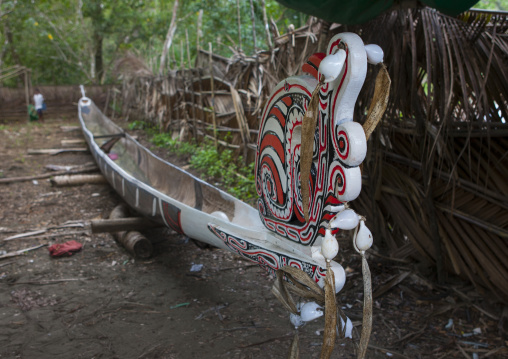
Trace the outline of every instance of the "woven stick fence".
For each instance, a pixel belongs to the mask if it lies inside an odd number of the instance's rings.
[[[392,81],[390,100],[383,121],[369,141],[369,151],[363,169],[364,188],[355,205],[360,213],[366,213],[374,232],[378,249],[394,259],[414,259],[435,268],[435,278],[442,283],[451,272],[474,284],[480,292],[490,291],[498,300],[508,303],[508,128],[508,117],[508,41],[506,35],[508,23],[506,14],[470,12],[459,18],[450,18],[426,8],[387,13],[367,24],[347,27],[310,19],[307,26],[282,35],[272,26],[273,51],[260,52],[250,58],[238,52],[228,59],[200,49],[194,69],[173,70],[163,77],[155,76],[135,59],[126,58],[119,68],[123,75],[122,95],[125,115],[140,116],[185,141],[204,137],[216,139],[219,145],[237,149],[248,162],[254,160],[258,125],[269,92],[282,78],[299,73],[301,66],[312,53],[325,50],[322,46],[336,33],[347,31],[359,33],[366,43],[377,43],[385,50],[385,59]],[[370,68],[365,85],[359,97],[355,120],[363,122],[372,97],[376,72]],[[232,133],[232,139],[225,141],[225,133]]]

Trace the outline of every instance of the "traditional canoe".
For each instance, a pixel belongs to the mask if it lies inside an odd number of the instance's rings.
[[[170,163],[156,156],[109,119],[100,111],[90,98],[81,97],[78,107],[80,124],[91,152],[102,173],[114,189],[132,209],[151,220],[167,226],[176,232],[205,243],[234,252],[243,257],[258,264],[269,272],[274,272],[283,266],[293,266],[301,269],[317,282],[321,282],[326,274],[326,264],[322,256],[313,257],[311,248],[291,242],[269,230],[262,224],[258,210]],[[333,270],[339,278],[344,276],[344,271],[339,264],[333,263]]]
[[[359,92],[364,83],[368,62],[375,64],[382,62],[382,50],[376,45],[365,45],[358,35],[349,33],[335,35],[330,41],[326,53],[314,54],[302,68],[306,74],[285,79],[275,87],[262,114],[258,139],[255,170],[256,189],[259,196],[257,208],[253,208],[245,203],[154,155],[105,116],[84,93],[79,102],[79,117],[85,138],[100,169],[116,192],[137,212],[186,236],[211,245],[234,252],[273,273],[284,266],[297,267],[319,284],[323,284],[329,263],[335,275],[335,290],[340,292],[345,282],[345,273],[341,265],[332,261],[338,251],[338,244],[333,234],[339,230],[358,229],[353,243],[357,251],[362,254],[372,245],[372,237],[365,225],[365,219],[346,207],[347,203],[357,198],[361,189],[361,174],[359,166],[365,157],[367,149],[367,137],[361,124],[353,121],[354,106]],[[385,82],[382,92],[387,95]]]

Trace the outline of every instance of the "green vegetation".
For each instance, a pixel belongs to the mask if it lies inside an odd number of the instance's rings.
[[[166,149],[171,153],[189,160],[190,167],[201,173],[201,178],[220,187],[237,198],[252,205],[257,197],[255,188],[254,167],[254,163],[245,166],[242,156],[237,156],[234,151],[227,149],[217,150],[211,140],[206,140],[199,144],[191,142],[181,142],[176,139],[172,139],[170,134],[166,133],[160,133],[156,128],[145,122],[141,121],[134,121],[127,126],[131,130],[145,130],[152,144],[157,147]]]
[[[508,11],[508,0],[480,0],[478,3],[473,6],[473,8],[492,10],[501,11]]]
[[[47,0],[43,1],[23,0],[0,0],[0,69],[15,65],[25,66],[32,69],[32,81],[35,86],[40,85],[109,83],[116,82],[115,63],[129,51],[146,62],[154,72],[158,71],[161,52],[172,17],[174,0]],[[202,11],[199,41],[201,48],[208,49],[208,42],[212,43],[214,53],[230,57],[232,53],[231,48],[238,50],[241,36],[242,51],[248,55],[254,52],[253,30],[250,1],[240,0],[240,37],[238,33],[237,0],[179,0],[176,29],[169,54],[169,64],[172,68],[180,67],[182,59],[185,67],[193,67],[198,47],[198,20]],[[273,18],[279,29],[285,32],[289,24],[299,27],[305,23],[307,16],[285,8],[274,0],[265,0],[268,19]],[[257,49],[267,49],[263,17],[263,9],[260,1],[253,1]],[[12,79],[3,85],[18,86],[18,79]]]

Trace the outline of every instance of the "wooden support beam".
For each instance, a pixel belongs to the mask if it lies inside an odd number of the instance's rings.
[[[91,222],[91,227],[92,233],[103,233],[107,232],[112,233],[122,231],[140,230],[145,229],[150,229],[163,226],[159,224],[142,217],[131,217],[127,218],[116,218],[93,220]]]

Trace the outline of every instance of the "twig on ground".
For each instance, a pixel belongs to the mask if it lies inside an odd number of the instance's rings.
[[[36,179],[42,179],[49,178],[54,176],[70,174],[76,174],[96,171],[98,170],[97,165],[91,166],[84,166],[79,168],[54,172],[46,173],[37,175],[20,177],[4,178],[0,178],[0,184],[28,181]]]
[[[382,351],[384,353],[388,353],[392,354],[392,356],[406,359],[410,359],[410,358],[400,353],[374,345],[374,344],[369,343],[368,348],[371,349]]]
[[[458,343],[457,342],[457,346],[459,350],[459,351],[466,359],[470,359],[470,357]]]
[[[229,267],[221,268],[217,269],[217,271],[224,271],[236,269],[241,269],[246,268],[259,266],[259,264],[250,264],[246,265],[240,266]]]
[[[40,285],[57,284],[62,282],[79,281],[92,280],[97,278],[95,277],[89,277],[85,278],[74,278],[58,279],[50,280],[32,281],[20,282],[16,282],[8,283],[11,285],[23,284],[26,285]]]
[[[15,263],[15,261],[12,261],[8,262],[0,264],[0,267],[6,266],[11,264]]]
[[[242,348],[240,349],[256,346],[263,345],[263,344],[279,340],[283,340],[292,339],[294,335],[291,331],[290,333],[286,334],[286,335],[274,338],[271,338],[263,341],[245,345],[238,346],[237,348]]]
[[[74,231],[55,233],[50,233],[38,236],[33,236],[27,235],[31,233],[26,233],[25,236],[16,236],[5,238],[4,241],[9,241],[15,239],[42,239],[52,237],[59,237],[63,236],[72,235],[89,234],[89,232],[85,230],[81,230],[83,231]],[[34,233],[36,232],[32,232],[32,234]]]
[[[40,230],[39,230],[23,233],[11,236],[3,239],[5,241],[13,240],[16,239],[21,238],[28,237],[44,233],[48,230],[46,229],[42,229]]]
[[[218,311],[221,309],[225,308],[229,305],[228,303],[224,303],[224,304],[212,307],[204,311],[196,317],[195,316],[195,320],[199,320],[203,318],[205,315],[206,314],[212,311],[216,311],[219,316],[219,318],[221,317],[220,313]]]
[[[427,327],[427,323],[425,323],[425,325],[418,331],[410,333],[399,339],[391,343],[391,345],[394,345],[407,340],[410,339],[414,339],[422,335],[425,331]]]
[[[40,245],[39,245],[16,251],[7,253],[1,256],[0,255],[0,259],[8,258],[17,256],[22,255],[26,252],[34,250],[48,245],[46,244],[42,244]]]

